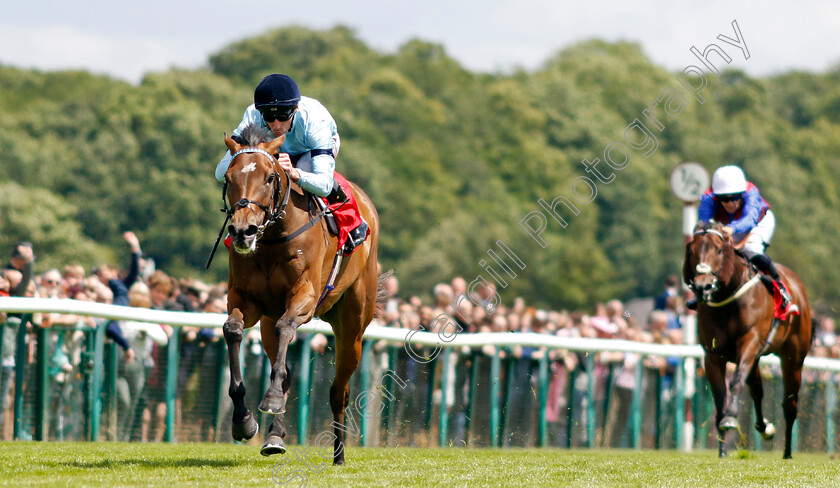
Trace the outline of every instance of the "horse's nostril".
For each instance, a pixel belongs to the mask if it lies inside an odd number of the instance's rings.
[[[245,232],[246,237],[247,236],[251,236],[256,234],[259,228],[255,225],[249,225]]]
[[[232,236],[236,235],[236,231],[233,225],[229,225],[227,229],[229,234]]]
[[[712,289],[713,287],[714,286],[710,283],[708,283],[703,286],[704,291],[708,291]]]

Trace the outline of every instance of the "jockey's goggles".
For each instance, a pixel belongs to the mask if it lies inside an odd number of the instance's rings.
[[[724,203],[738,201],[742,199],[743,193],[733,193],[735,194],[730,194],[716,195],[718,201]]]
[[[284,122],[290,119],[294,113],[297,106],[272,106],[270,107],[263,107],[259,109],[262,116],[266,123],[270,123],[278,120]]]

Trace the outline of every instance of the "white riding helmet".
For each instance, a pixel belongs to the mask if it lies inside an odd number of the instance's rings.
[[[739,167],[732,165],[719,167],[714,173],[712,181],[712,190],[714,194],[719,195],[742,193],[746,191],[747,187],[747,181],[743,171]]]

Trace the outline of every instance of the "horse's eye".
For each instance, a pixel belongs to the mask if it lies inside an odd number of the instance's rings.
[[[275,180],[275,174],[271,174],[268,176],[267,183],[268,184],[270,184],[274,182]]]

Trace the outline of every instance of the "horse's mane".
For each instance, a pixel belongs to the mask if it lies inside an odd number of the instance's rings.
[[[273,140],[273,136],[271,131],[262,126],[253,123],[246,126],[241,133],[240,137],[243,141],[239,143],[252,147],[258,146],[260,144],[269,142]]]

